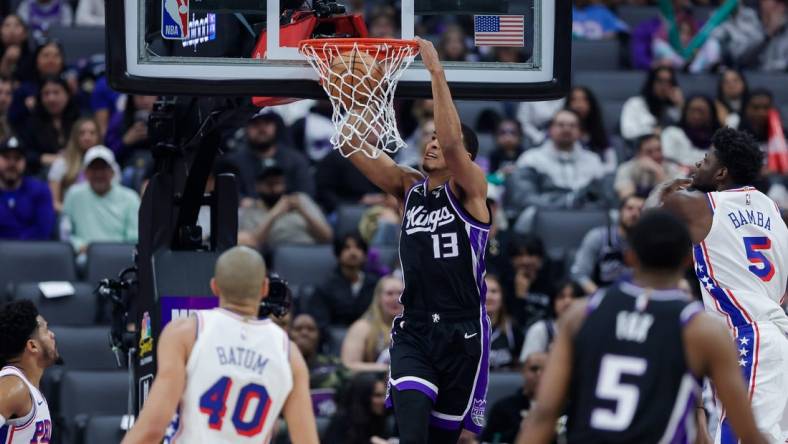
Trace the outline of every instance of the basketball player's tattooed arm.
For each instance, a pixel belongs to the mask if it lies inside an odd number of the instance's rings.
[[[556,431],[556,423],[564,407],[571,380],[571,371],[573,364],[573,341],[586,315],[587,299],[581,299],[572,304],[568,311],[559,320],[559,328],[545,368],[542,376],[534,406],[526,417],[516,440],[517,444],[546,444],[552,442]]]
[[[29,391],[23,380],[16,376],[10,375],[0,378],[0,414],[6,421],[17,418],[23,417],[29,413],[33,406]]]
[[[364,176],[384,192],[404,201],[406,191],[410,189],[412,185],[424,178],[420,172],[410,167],[399,165],[386,153],[381,151],[378,157],[374,159],[369,157],[363,153],[356,153],[347,157]],[[339,150],[346,155],[356,149],[360,149],[366,152],[372,152],[377,141],[365,139],[353,135]],[[361,117],[353,113],[348,115],[348,125],[352,127]]]
[[[433,98],[434,102],[434,116],[437,139],[447,166],[452,175],[451,183],[455,190],[459,186],[459,195],[466,210],[479,221],[488,221],[490,216],[486,205],[487,183],[485,175],[481,168],[474,162],[464,146],[462,128],[459,116],[453,101],[443,68],[441,64],[436,50],[431,42],[417,37],[415,41],[419,42],[421,56],[426,69],[430,72]]]
[[[690,368],[696,376],[709,376],[717,390],[718,397],[722,403],[735,433],[740,439],[743,444],[764,444],[768,442],[758,430],[751,409],[748,395],[738,363],[738,356],[731,340],[730,334],[724,324],[705,313],[699,313],[689,322],[683,332],[687,359]]]
[[[709,209],[705,193],[686,189],[692,184],[690,179],[677,179],[664,182],[656,187],[645,202],[645,209],[656,208],[660,207],[671,212],[687,224],[693,243],[699,243],[704,240],[710,229],[713,215]]]
[[[157,373],[147,399],[132,429],[125,437],[121,444],[145,444],[157,442],[161,442],[172,419],[185,388],[186,374],[186,363],[196,335],[196,322],[194,318],[187,318],[173,321],[166,326],[159,338],[157,350]]]
[[[293,375],[293,387],[283,407],[283,414],[289,430],[290,440],[293,444],[319,444],[316,424],[312,408],[309,386],[309,373],[305,362],[296,345],[290,342],[290,363]]]

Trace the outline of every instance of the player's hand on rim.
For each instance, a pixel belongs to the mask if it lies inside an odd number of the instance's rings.
[[[440,72],[443,70],[438,54],[432,42],[417,36],[413,39],[418,43],[423,64],[428,71],[433,74]]]

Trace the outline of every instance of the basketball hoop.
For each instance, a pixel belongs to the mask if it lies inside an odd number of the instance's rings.
[[[396,86],[403,72],[413,61],[418,52],[418,44],[412,40],[356,38],[302,40],[299,45],[299,51],[317,72],[321,80],[321,85],[328,95],[333,106],[332,122],[337,130],[331,139],[332,146],[347,158],[359,150],[369,157],[378,158],[382,152],[395,153],[405,145],[397,129],[393,104]]]

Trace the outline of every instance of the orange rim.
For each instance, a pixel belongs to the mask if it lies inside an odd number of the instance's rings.
[[[395,48],[400,48],[409,47],[418,51],[419,45],[415,40],[376,38],[328,38],[326,39],[310,39],[299,41],[299,48],[300,51],[307,47],[318,48],[324,45],[328,45],[333,48],[337,49],[340,53],[351,50],[355,47],[365,52],[376,51],[382,46],[389,46]],[[329,54],[317,50],[316,53],[319,57],[324,58]],[[385,54],[378,54],[378,56],[385,56]]]

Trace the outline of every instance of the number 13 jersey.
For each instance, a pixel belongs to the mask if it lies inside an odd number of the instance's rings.
[[[483,306],[486,289],[484,282],[485,269],[484,256],[490,226],[477,221],[465,212],[459,200],[451,191],[448,182],[429,191],[426,179],[412,187],[406,195],[404,214],[400,236],[400,255],[405,285],[401,300],[407,313],[409,309],[425,312],[436,313],[478,310]]]
[[[713,214],[711,230],[703,242],[694,246],[695,271],[699,280],[706,310],[721,317],[731,329],[759,322],[771,322],[777,325],[784,333],[788,335],[788,318],[781,308],[788,280],[788,230],[774,201],[751,186],[738,189],[706,194],[709,207]]]
[[[293,381],[289,358],[290,343],[287,334],[270,320],[247,320],[236,314],[221,308],[197,312],[197,337],[187,363],[186,387],[178,408],[178,413],[170,426],[165,443],[266,443],[270,441],[274,425],[293,386]]]

